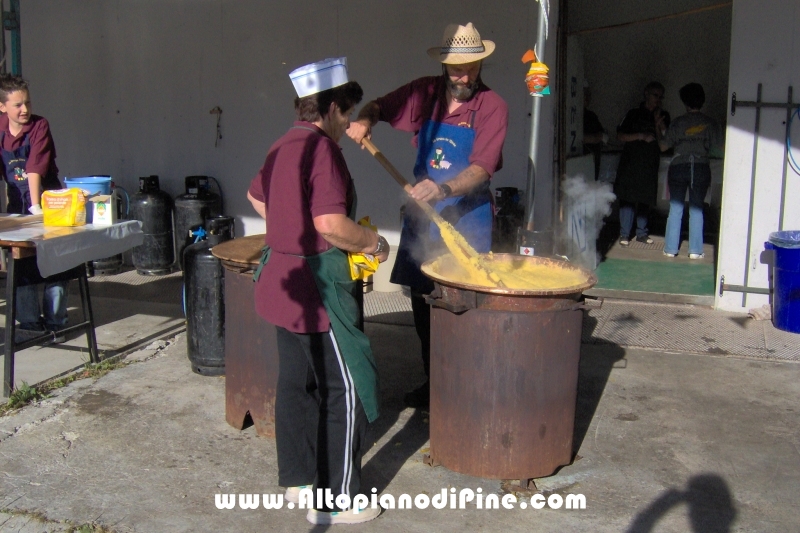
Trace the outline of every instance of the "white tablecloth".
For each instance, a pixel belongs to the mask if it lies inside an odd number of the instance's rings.
[[[126,220],[107,226],[95,226],[91,224],[73,227],[44,227],[41,223],[0,231],[0,240],[17,242],[30,241],[36,244],[37,263],[41,276],[47,277],[70,269],[86,262],[116,255],[143,243],[144,235],[141,229],[141,222],[134,220],[130,221]]]

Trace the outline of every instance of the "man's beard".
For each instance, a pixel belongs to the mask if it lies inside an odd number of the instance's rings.
[[[478,80],[468,83],[454,82],[447,76],[447,87],[450,94],[454,99],[464,101],[469,100],[477,90],[480,85]]]

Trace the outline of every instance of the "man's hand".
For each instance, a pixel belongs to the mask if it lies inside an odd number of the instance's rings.
[[[439,201],[443,199],[444,195],[441,191],[440,186],[430,179],[423,179],[413,186],[409,194],[414,200],[424,202]]]
[[[363,138],[371,139],[371,127],[369,119],[361,119],[359,120],[351,121],[349,127],[346,131],[346,134],[354,141],[360,145]],[[364,147],[362,144],[362,150]]]
[[[665,116],[662,112],[660,108],[655,110],[654,114],[655,126],[658,138],[664,135],[666,129],[665,124]]]
[[[364,138],[371,139],[371,127],[378,122],[380,114],[380,108],[376,101],[371,101],[364,105],[358,114],[355,120],[351,121],[350,125],[346,131],[346,134],[364,149],[365,147],[360,143]]]

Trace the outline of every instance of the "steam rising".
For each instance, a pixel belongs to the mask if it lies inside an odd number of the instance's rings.
[[[564,180],[562,184],[562,210],[561,225],[558,232],[559,239],[557,248],[572,262],[593,270],[596,268],[599,260],[596,248],[596,242],[604,223],[604,217],[611,215],[611,206],[616,198],[612,191],[612,184],[600,181],[588,180],[581,174]]]

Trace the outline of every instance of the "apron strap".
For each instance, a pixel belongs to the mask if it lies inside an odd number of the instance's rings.
[[[259,279],[264,266],[268,262],[271,252],[271,248],[267,245],[262,248],[262,254],[257,267],[253,274],[253,281],[257,283]]]

